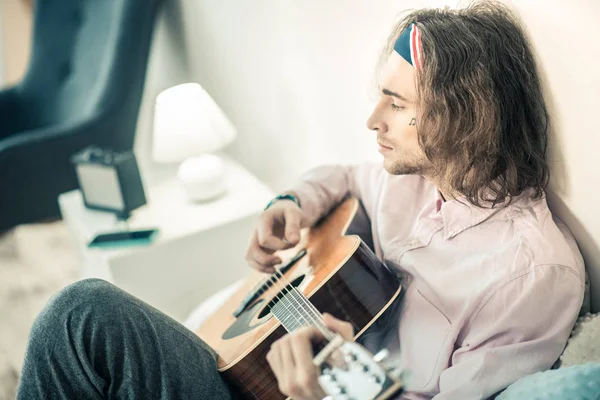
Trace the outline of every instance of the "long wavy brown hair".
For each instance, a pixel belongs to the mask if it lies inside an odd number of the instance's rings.
[[[434,171],[473,204],[480,206],[490,206],[511,201],[514,197],[531,188],[533,198],[542,197],[549,179],[549,170],[546,158],[549,120],[531,47],[518,19],[506,6],[495,1],[477,1],[462,9],[423,9],[408,13],[395,27],[387,42],[382,57],[383,61],[392,52],[395,41],[403,30],[412,23],[416,23],[421,30],[423,58],[423,66],[417,73],[417,127],[420,146],[434,167]]]

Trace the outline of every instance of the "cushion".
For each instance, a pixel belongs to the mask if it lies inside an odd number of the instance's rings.
[[[533,374],[522,378],[510,386],[495,399],[500,400],[567,400],[598,400],[600,397],[600,363],[586,363],[588,364],[576,365],[555,370],[550,370]]]
[[[245,280],[240,280],[220,290],[205,300],[193,310],[184,322],[183,325],[190,330],[195,331],[201,326],[203,322],[220,308],[243,284]]]
[[[571,336],[563,353],[560,358],[559,363],[560,367],[566,367],[578,364],[583,364],[589,362],[595,362],[600,363],[600,314],[588,314],[579,318],[571,334]]]

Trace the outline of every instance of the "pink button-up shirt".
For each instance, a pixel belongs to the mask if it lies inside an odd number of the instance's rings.
[[[379,164],[363,164],[355,166],[326,166],[309,171],[292,190],[299,198],[309,223],[314,222],[349,193],[360,198],[370,218],[376,254],[390,268],[405,277],[405,295],[395,324],[385,344],[392,351],[392,360],[412,373],[405,399],[486,399],[521,377],[551,367],[561,354],[578,315],[584,296],[584,264],[576,243],[567,228],[552,216],[545,199],[532,200],[524,193],[506,207],[485,209],[455,200],[442,202],[436,187],[419,175],[392,176]]]

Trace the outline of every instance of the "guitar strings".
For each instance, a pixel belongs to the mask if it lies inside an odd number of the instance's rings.
[[[287,309],[285,310],[289,310],[289,308],[287,307],[284,299],[286,298],[284,292],[287,286],[287,285],[280,290],[275,294],[275,298],[279,299],[278,300],[278,303],[280,303]],[[276,274],[278,270],[276,266],[275,269],[276,273],[270,278],[270,280],[274,278],[276,279],[273,283],[273,287],[275,288],[277,283],[280,283],[280,285],[283,285],[283,283],[278,281]],[[288,317],[291,316],[300,324],[298,325],[302,325],[301,323],[294,314],[288,311]],[[283,317],[280,321],[285,328],[285,323],[283,322],[287,322],[287,318]],[[272,311],[276,304],[271,308]],[[280,298],[277,296],[281,295],[282,297]],[[280,275],[282,274],[279,271]]]
[[[270,281],[274,278],[277,278],[276,274],[279,273],[283,278],[283,274],[278,269],[274,267],[276,271],[275,276],[271,275],[263,278],[254,286],[251,292],[256,292],[257,296],[260,296],[267,291],[270,287],[275,284]],[[322,316],[313,304],[304,297],[306,296],[301,295],[302,299],[306,300],[305,302],[308,303],[309,307],[316,313],[318,320],[322,321]],[[294,292],[298,292],[296,287],[290,284]],[[264,287],[269,282],[271,282],[272,285]],[[324,324],[322,322],[321,325],[325,328]]]
[[[293,294],[294,287],[280,270],[276,266],[275,268],[276,272],[274,277],[278,278],[277,280],[281,285],[285,285],[281,291],[281,293],[287,292],[288,295],[292,295],[285,298],[288,300],[288,305],[292,305],[292,302],[294,299],[299,307],[300,318],[304,320],[305,324],[300,324],[300,326],[306,325],[306,323],[309,322],[302,314],[301,310],[307,311],[308,316],[311,317],[310,309],[308,310],[297,300]],[[323,333],[325,336],[327,333],[323,324],[316,321],[313,316],[313,325]],[[285,308],[294,316],[294,312],[290,312],[288,307]],[[284,302],[285,306],[285,300],[279,300]],[[309,327],[312,323],[308,323]]]
[[[313,324],[321,331],[326,339],[331,339],[333,336],[329,330],[325,325],[323,320],[322,315],[306,297],[304,294],[299,291],[296,287],[292,285],[291,289],[292,297],[297,302],[301,309],[305,310],[310,318],[313,320]],[[302,303],[308,305],[308,308],[303,307]],[[300,299],[300,301],[297,300]]]
[[[274,296],[284,306],[288,313],[288,317],[290,316],[295,319],[299,326],[310,326],[312,325],[320,331],[326,339],[330,340],[334,336],[326,327],[321,316],[313,305],[301,294],[297,290],[289,281],[280,270],[279,268],[275,267],[275,273],[265,280],[271,282],[273,287],[276,288],[278,282],[281,288]],[[312,324],[300,313],[300,317],[304,322],[299,321],[297,316],[289,308],[292,304],[291,300],[295,300],[295,303],[299,306],[301,310],[305,310],[308,316],[313,320]],[[308,309],[303,306],[297,299],[298,296],[310,305]],[[261,290],[261,294],[267,291],[266,290]],[[294,291],[298,295],[294,297]],[[285,296],[290,295],[291,291],[291,298]]]
[[[278,282],[282,287],[275,296],[284,306],[288,312],[288,316],[292,316],[300,326],[314,326],[323,334],[326,339],[330,340],[335,336],[325,325],[322,315],[310,301],[293,285],[277,267],[274,267],[275,273],[268,277],[262,279],[253,287],[263,286],[267,283],[271,283],[271,285],[257,291],[259,296],[266,292],[271,286],[275,287]],[[305,310],[307,315],[312,321],[312,323],[307,320],[300,311],[300,317],[304,322],[299,321],[295,314],[287,306],[292,306],[294,300],[301,310]],[[288,299],[286,306],[286,295],[290,295],[291,299]],[[304,307],[302,303],[308,304],[308,308]]]
[[[322,316],[314,306],[310,308],[311,303],[306,298],[303,294],[300,294],[296,287],[289,281],[281,271],[280,268],[275,267],[275,273],[273,276],[277,281],[277,279],[285,284],[284,288],[280,291],[283,293],[287,291],[288,296],[291,292],[291,300],[295,300],[296,304],[299,306],[300,310],[304,310],[310,319],[312,319],[312,324],[323,333],[326,338],[330,335],[328,330],[324,324]],[[309,304],[309,309],[305,308],[299,300],[298,302],[298,297],[306,303]],[[306,322],[309,321],[301,314],[302,319]],[[290,306],[292,303],[290,300]],[[310,311],[317,311],[313,312]]]
[[[325,330],[324,334],[327,339],[329,336],[333,337],[333,335],[325,325],[322,314],[318,311],[312,302],[308,300],[308,299],[303,293],[299,291],[297,287],[291,285],[292,295],[297,301],[301,307],[308,312],[309,316],[313,318],[313,322],[315,319],[317,324]],[[308,308],[303,308],[299,301],[297,299],[299,298],[301,302],[302,302],[308,306]],[[325,334],[326,332],[330,335]]]
[[[311,301],[309,301],[307,297],[297,289],[298,288],[293,287],[294,292],[298,294],[298,295],[308,306],[318,318],[320,322],[329,334],[330,337],[327,339],[332,339],[335,335],[325,326],[323,317],[319,310],[317,309]]]
[[[289,307],[288,306],[292,304],[288,301],[286,306],[286,290],[288,294],[290,289],[285,289],[289,286],[294,286],[289,283],[281,288],[283,289],[278,290],[274,297],[283,305],[288,312],[288,317],[292,317],[295,319],[299,326],[305,325],[300,322],[295,314],[289,311]],[[284,276],[278,268],[274,267],[276,272],[267,279],[266,278],[267,283],[272,281],[272,286],[275,290],[278,282],[281,286],[284,282],[280,282],[277,275],[278,274],[286,280]],[[280,322],[285,326],[284,322],[287,322],[287,318],[284,317]],[[265,292],[267,289],[261,290],[261,294]],[[308,322],[301,315],[300,317],[306,322]],[[281,298],[279,297],[281,294]]]
[[[321,331],[325,338],[331,340],[334,336],[327,328],[324,323],[322,316],[310,301],[292,284],[289,281],[281,271],[275,266],[276,271],[275,276],[281,282],[286,285],[282,291],[283,292],[287,290],[287,294],[291,294],[291,300],[295,300],[300,309],[305,311],[307,315],[312,321],[313,326]],[[309,306],[307,308],[302,305],[301,301]],[[308,322],[308,320],[301,315],[305,322]],[[288,286],[292,289],[287,289]]]

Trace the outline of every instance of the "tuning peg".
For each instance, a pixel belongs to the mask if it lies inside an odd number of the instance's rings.
[[[390,377],[401,381],[405,383],[409,382],[412,376],[412,372],[409,370],[400,370],[400,368],[396,366],[393,366],[388,368],[387,367],[386,371]]]
[[[373,356],[373,360],[378,363],[380,363],[389,357],[390,353],[388,349],[384,348],[378,352]]]
[[[386,372],[391,376],[395,378],[400,378],[402,374],[402,371],[396,366],[391,366],[387,368],[386,367]]]
[[[342,395],[346,394],[346,389],[345,387],[340,385],[341,386],[337,386],[334,390],[335,394]]]

